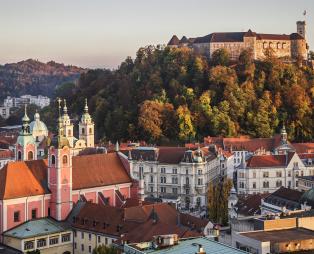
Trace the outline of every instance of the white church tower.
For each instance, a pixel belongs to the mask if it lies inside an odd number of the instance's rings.
[[[79,125],[79,139],[85,140],[86,144],[86,147],[94,147],[94,123],[88,111],[88,108],[87,99],[85,99],[85,103],[84,112],[81,118]]]
[[[64,135],[68,140],[71,147],[73,147],[74,143],[73,128],[73,124],[72,124],[69,116],[67,110],[66,100],[64,100],[64,105],[63,109],[62,122],[63,127],[62,131],[63,131],[62,135]]]

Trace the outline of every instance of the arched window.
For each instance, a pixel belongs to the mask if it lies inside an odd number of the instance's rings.
[[[71,130],[68,130],[68,136],[71,136]]]
[[[267,42],[263,42],[263,48],[266,49],[267,47]]]
[[[186,177],[186,182],[187,186],[189,183],[189,179],[190,178]]]
[[[18,160],[22,160],[22,155],[21,151],[18,151]]]
[[[89,128],[89,134],[92,134],[93,130],[92,132],[92,128]]]
[[[62,159],[63,163],[63,164],[67,164],[68,163],[68,159],[67,155],[64,155]]]
[[[28,160],[33,160],[34,156],[33,158],[33,153],[34,152],[30,151],[28,153]]]
[[[281,43],[279,42],[277,42],[277,49],[280,49],[281,47]]]
[[[269,48],[273,48],[273,43],[271,42],[269,42]]]
[[[83,133],[81,134],[85,134],[85,128],[82,128],[81,132]]]
[[[51,164],[54,165],[55,165],[55,156],[53,154],[51,157]]]

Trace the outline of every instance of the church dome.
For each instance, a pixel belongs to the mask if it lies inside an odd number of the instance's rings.
[[[36,112],[34,116],[34,122],[33,120],[30,124],[30,130],[34,138],[39,137],[47,137],[48,135],[48,130],[45,124],[45,123],[40,120],[40,116],[39,113]]]

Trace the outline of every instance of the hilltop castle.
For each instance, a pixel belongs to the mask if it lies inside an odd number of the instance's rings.
[[[175,34],[170,40],[167,45],[174,48],[181,47],[189,47],[201,54],[208,55],[210,58],[215,50],[223,48],[229,52],[231,60],[237,60],[241,52],[245,49],[252,49],[254,57],[254,59],[262,59],[265,57],[265,53],[268,48],[272,49],[277,57],[283,57],[290,58],[294,60],[300,57],[306,60],[308,47],[306,40],[306,21],[297,21],[297,33],[291,33],[290,35],[282,34],[267,34],[257,33],[250,30],[246,32],[215,32],[202,37],[192,38],[188,38],[184,35],[180,40]]]

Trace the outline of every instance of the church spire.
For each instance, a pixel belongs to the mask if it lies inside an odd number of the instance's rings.
[[[57,101],[58,103],[58,137],[61,137],[62,135],[62,124],[61,109],[61,103],[62,101],[59,97]]]
[[[88,114],[89,112],[88,111],[88,107],[87,98],[85,98],[85,104],[84,109],[84,113]]]
[[[24,114],[24,115],[22,119],[22,129],[21,134],[25,135],[30,134],[30,128],[29,124],[30,120],[27,114],[27,106],[25,103]]]
[[[64,99],[64,104],[63,111],[64,115],[67,115],[67,110],[66,99]]]

